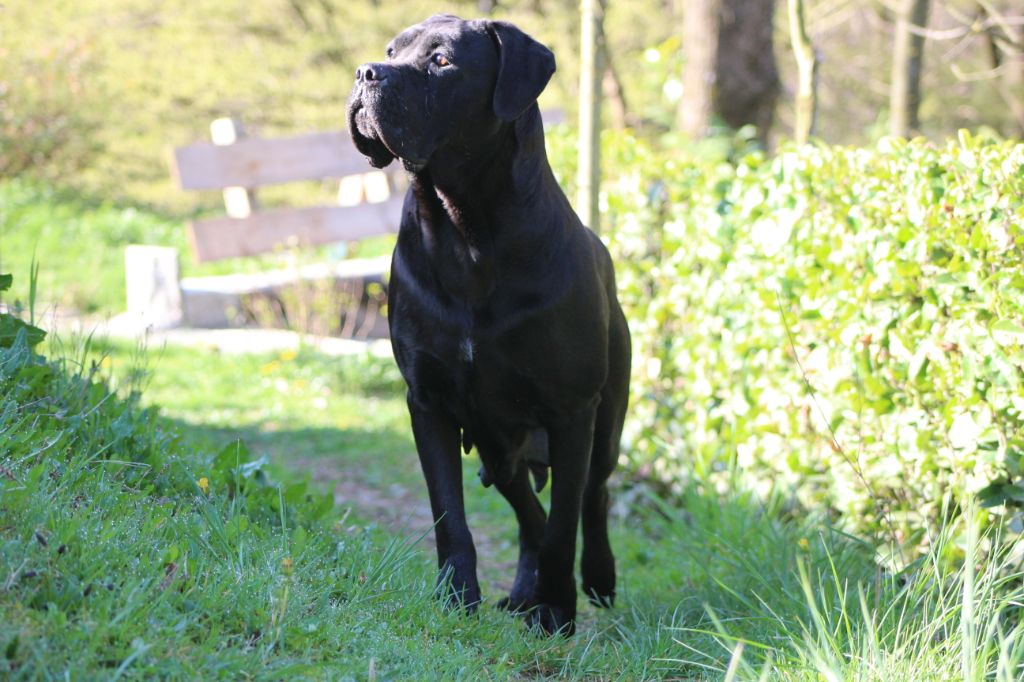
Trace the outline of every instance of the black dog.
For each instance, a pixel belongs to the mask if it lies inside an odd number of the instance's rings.
[[[556,182],[547,160],[537,99],[556,68],[551,51],[509,23],[435,16],[402,32],[387,46],[387,61],[360,66],[349,104],[349,126],[356,146],[375,167],[384,167],[397,157],[412,176],[392,265],[388,299],[389,323],[394,354],[408,387],[408,409],[434,516],[441,588],[470,608],[480,602],[475,550],[464,512],[460,451],[476,447],[482,462],[481,480],[494,484],[514,509],[519,523],[520,558],[511,594],[499,603],[549,632],[574,632],[576,592],[573,568],[577,530],[582,513],[583,543],[581,569],[584,591],[597,605],[610,606],[615,594],[615,567],[607,533],[608,495],[606,481],[616,463],[629,383],[630,337],[617,297],[611,258],[599,239],[583,226]],[[539,492],[550,467],[553,478],[549,518],[529,485],[531,471]]]

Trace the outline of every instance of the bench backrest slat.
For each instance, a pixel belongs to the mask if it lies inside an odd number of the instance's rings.
[[[250,188],[302,180],[319,180],[325,178],[337,178],[370,170],[365,157],[356,150],[347,131],[342,130],[279,138],[242,138],[230,145],[219,145],[212,143],[197,143],[174,149],[173,171],[180,188],[188,190],[208,190],[236,186]]]

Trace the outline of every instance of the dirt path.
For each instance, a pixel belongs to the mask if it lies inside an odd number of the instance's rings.
[[[346,470],[322,459],[294,463],[297,469],[310,471],[314,481],[333,487],[334,502],[340,511],[349,508],[361,518],[374,521],[394,534],[412,539],[423,537],[416,545],[417,551],[424,553],[432,559],[435,551],[435,539],[432,531],[433,519],[426,493],[398,484],[392,484],[383,489],[363,482]],[[478,573],[485,591],[493,601],[507,593],[511,586],[516,567],[515,560],[497,560],[498,555],[509,555],[509,540],[514,534],[514,516],[510,509],[507,527],[496,527],[473,518],[469,519],[478,556]]]

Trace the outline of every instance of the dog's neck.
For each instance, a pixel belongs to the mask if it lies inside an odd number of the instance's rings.
[[[515,172],[522,165],[546,165],[542,124],[538,108],[536,104],[515,121],[502,124],[494,135],[483,142],[477,142],[470,148],[444,148],[437,151],[427,166],[413,176],[413,185],[419,200],[437,198],[453,225],[470,241],[473,233],[496,229],[491,220],[497,206],[529,203],[537,187],[521,185],[517,178],[537,178],[542,174],[535,172]]]
[[[512,124],[502,124],[495,134],[482,143],[468,147],[442,148],[435,153],[425,171],[416,175],[416,180],[431,184],[442,201],[460,206],[479,201],[487,201],[508,188],[511,166],[516,153],[516,141]]]
[[[512,253],[532,242],[524,231],[544,229],[542,222],[529,219],[529,207],[537,203],[535,195],[544,185],[540,179],[551,172],[547,164],[539,112],[534,104],[533,110],[527,112],[515,122],[503,124],[500,130],[484,144],[476,146],[473,153],[451,148],[440,150],[426,167],[413,175],[411,187],[418,206],[420,239],[433,260],[444,287],[452,296],[474,306],[480,305],[493,292],[500,268],[497,253]],[[515,243],[498,248],[497,244],[510,241]]]
[[[503,124],[497,134],[468,154],[462,149],[444,149],[435,154],[430,163],[412,177],[412,190],[418,206],[421,238],[425,248],[435,263],[435,269],[449,294],[473,307],[480,305],[489,297],[495,286],[497,270],[495,241],[499,227],[496,220],[502,205],[508,202],[512,181],[512,167],[516,154],[516,141],[512,124]]]

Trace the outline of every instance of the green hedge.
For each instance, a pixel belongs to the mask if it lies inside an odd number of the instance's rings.
[[[783,149],[771,158],[757,152],[719,161],[680,160],[627,137],[608,136],[605,152],[606,166],[618,172],[606,185],[607,236],[617,260],[619,284],[634,334],[635,362],[626,451],[641,469],[680,486],[689,478],[720,489],[738,483],[764,491],[782,489],[805,507],[829,508],[843,528],[897,542],[911,557],[945,516],[977,494],[996,519],[1020,530],[1024,464],[1024,146],[962,135],[959,140],[937,145],[922,141],[884,140],[871,149],[816,146]]]

